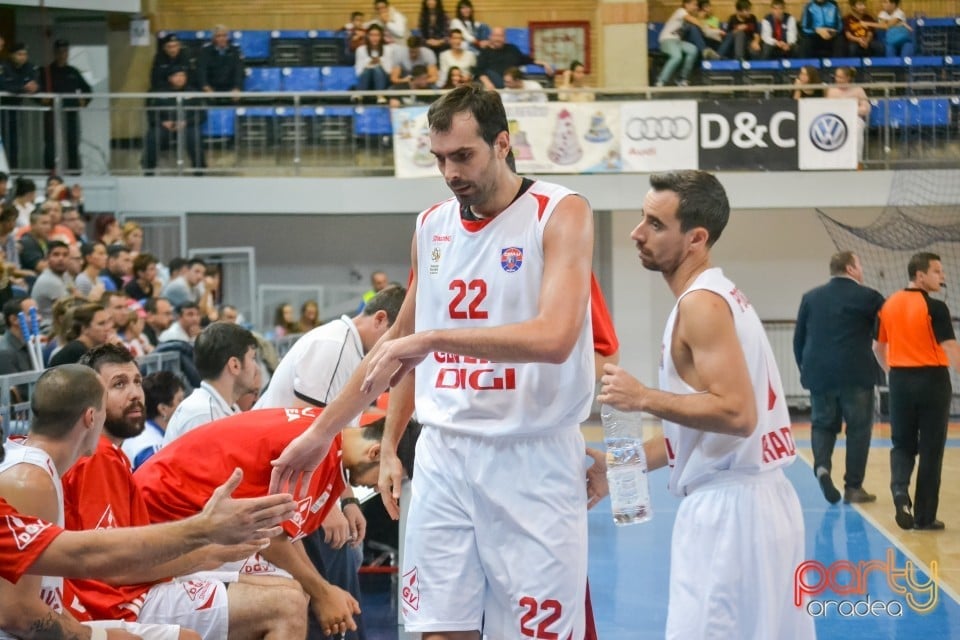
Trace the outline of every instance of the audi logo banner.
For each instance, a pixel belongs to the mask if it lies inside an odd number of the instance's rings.
[[[623,170],[627,172],[649,172],[682,169],[699,169],[697,139],[697,102],[692,100],[676,101],[659,101],[624,103],[621,108],[621,119],[622,125],[621,148],[623,160]]]

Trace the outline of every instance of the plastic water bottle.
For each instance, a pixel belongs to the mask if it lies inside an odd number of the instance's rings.
[[[646,522],[652,518],[645,454],[642,439],[642,414],[638,412],[632,413],[620,411],[604,404],[601,408],[601,419],[603,426],[607,457],[607,476],[610,492],[612,512],[615,525],[625,525]]]

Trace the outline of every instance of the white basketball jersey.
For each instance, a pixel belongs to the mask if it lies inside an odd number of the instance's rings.
[[[56,524],[60,527],[64,527],[64,511],[61,479],[51,458],[41,449],[20,444],[17,439],[7,439],[4,447],[6,452],[5,459],[0,464],[0,474],[19,464],[31,464],[45,470],[50,476],[56,491],[59,509]],[[62,596],[63,592],[63,579],[59,577],[52,577],[44,576],[41,581],[41,599],[53,610],[59,613],[63,612]],[[0,630],[0,640],[14,639]]]
[[[671,474],[668,487],[672,493],[682,496],[725,473],[759,473],[791,464],[797,455],[792,433],[791,423],[777,366],[760,319],[744,294],[716,267],[703,272],[679,298],[667,322],[663,337],[660,371],[660,386],[662,390],[677,394],[690,394],[702,392],[690,387],[678,374],[671,355],[672,336],[680,300],[690,291],[707,290],[716,293],[726,301],[732,312],[739,341],[743,350],[754,391],[758,421],[757,427],[749,437],[745,438],[697,430],[664,420],[663,425]]]
[[[416,299],[415,331],[499,326],[526,321],[537,315],[544,267],[543,231],[560,200],[574,192],[558,185],[537,181],[495,218],[479,221],[461,220],[459,202],[451,198],[421,213],[417,223],[418,273]],[[418,420],[429,425],[478,435],[533,434],[577,425],[589,415],[594,385],[591,318],[588,304],[580,336],[569,358],[562,364],[532,363],[496,363],[457,354],[431,352],[416,369],[416,410]]]

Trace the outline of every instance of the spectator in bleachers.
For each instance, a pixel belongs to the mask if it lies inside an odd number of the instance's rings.
[[[144,233],[142,228],[138,223],[131,221],[126,221],[122,227],[122,243],[130,250],[131,258],[135,258],[141,253],[144,237]]]
[[[798,28],[795,18],[785,11],[785,0],[772,0],[771,5],[771,10],[760,24],[762,45],[761,58],[765,60],[791,58],[796,50],[798,38]]]
[[[143,253],[136,256],[133,260],[133,278],[124,286],[124,290],[131,299],[142,303],[156,295],[159,291],[159,283],[157,279],[157,260],[151,253]]]
[[[159,335],[159,343],[172,342],[184,342],[192,345],[201,330],[201,326],[199,306],[196,302],[188,301],[175,307],[178,319]]]
[[[115,332],[121,340],[126,340],[126,331],[129,321],[129,317],[128,313],[129,309],[127,295],[122,291],[107,291],[103,293],[99,302],[109,315]]]
[[[203,46],[198,57],[197,66],[198,83],[201,89],[206,92],[231,92],[238,93],[243,90],[245,76],[244,71],[243,56],[239,47],[231,43],[229,31],[224,25],[216,25],[213,30],[212,41]],[[168,82],[171,77],[168,70]]]
[[[699,5],[697,0],[683,0],[680,7],[674,11],[665,23],[659,34],[660,51],[667,55],[667,60],[661,70],[656,81],[656,86],[660,87],[670,82],[678,67],[680,67],[680,78],[676,83],[681,86],[688,86],[689,78],[699,54],[698,46],[686,39],[685,33],[694,29],[700,29],[700,22],[697,16]]]
[[[366,91],[373,91],[384,90],[390,85],[390,71],[392,62],[390,53],[392,46],[385,43],[383,29],[377,24],[372,24],[366,30],[365,43],[356,50],[354,67],[357,78],[357,90]]]
[[[865,0],[850,0],[850,12],[843,19],[843,31],[847,46],[847,55],[851,57],[865,57],[880,56],[884,54],[884,45],[875,40],[874,28],[869,25],[876,24],[876,19],[867,13]]]
[[[171,259],[166,267],[168,277],[164,286],[171,281],[179,277],[183,277],[189,269],[189,263],[187,259],[178,256]]]
[[[915,47],[912,28],[908,25],[906,15],[900,7],[900,0],[882,0],[882,10],[878,16],[879,22],[871,26],[886,30],[885,53],[887,57],[905,57],[914,55]]]
[[[416,91],[431,90],[435,89],[435,85],[430,81],[430,76],[427,67],[421,64],[417,64],[413,68],[410,74],[410,80],[406,82],[402,82],[391,86],[391,90],[401,91],[405,90]],[[404,106],[411,106],[419,104],[429,104],[433,102],[437,96],[431,95],[407,95],[403,96],[392,96],[389,101],[390,106],[393,108]]]
[[[17,210],[11,203],[5,202],[0,202],[0,249],[2,249],[5,255],[4,259],[6,264],[10,264],[12,269],[19,269],[19,253],[17,245],[17,240],[15,232],[18,216]]]
[[[548,102],[547,96],[542,86],[536,81],[525,79],[523,72],[517,67],[512,67],[504,70],[503,77],[504,88],[500,92],[502,103],[531,102]]]
[[[143,333],[145,326],[145,315],[141,307],[134,308],[127,308],[127,312],[126,327],[123,336],[123,344],[134,357],[139,357],[150,353],[155,349]]]
[[[823,93],[823,84],[820,77],[819,72],[815,67],[809,66],[802,66],[799,71],[794,83],[793,99],[799,99],[813,97],[820,97]]]
[[[366,30],[363,19],[364,15],[361,11],[355,11],[351,13],[350,21],[342,29],[345,35],[345,56],[344,63],[352,66],[355,62],[355,55],[358,48],[366,43]]]
[[[75,236],[70,228],[62,224],[62,206],[61,201],[48,199],[39,204],[37,209],[48,214],[50,219],[50,231],[48,234],[48,240],[59,240],[67,244],[73,244],[76,240]],[[17,229],[16,234],[18,238],[21,238],[30,231],[30,225]]]
[[[426,67],[428,75],[427,82],[432,85],[436,83],[438,75],[437,58],[433,51],[423,45],[423,40],[418,36],[411,36],[407,39],[406,46],[396,45],[392,47],[392,56],[390,72],[390,78],[391,84],[396,85],[406,83],[410,83],[413,79],[412,71],[415,66],[422,65]]]
[[[73,283],[68,280],[69,276],[67,272],[69,249],[67,244],[58,240],[51,240],[48,245],[47,268],[42,271],[35,280],[31,289],[31,297],[36,301],[39,312],[48,322],[52,316],[52,308],[55,301],[71,294]],[[41,327],[45,329],[49,326],[45,324]]]
[[[301,306],[297,333],[305,333],[322,324],[319,315],[319,308],[317,302],[313,300],[308,300]]]
[[[494,27],[491,31],[488,47],[481,50],[477,60],[476,77],[489,89],[496,89],[503,88],[503,73],[509,68],[532,64],[542,66],[548,76],[553,76],[553,70],[550,65],[536,60],[520,51],[515,45],[506,43],[505,36],[505,29],[501,27]]]
[[[286,303],[281,303],[275,310],[274,319],[273,338],[280,338],[297,333],[299,327],[294,317],[293,305]]]
[[[171,68],[191,69],[191,62],[189,54],[181,45],[180,38],[176,34],[168,33],[160,41],[160,47],[153,60],[150,77],[150,91],[166,91]]]
[[[173,307],[168,299],[161,297],[148,298],[144,304],[144,309],[146,314],[145,323],[143,334],[155,348],[160,343],[159,336],[170,327],[173,322]]]
[[[454,66],[447,69],[446,79],[441,89],[450,90],[469,83],[470,81],[468,76],[458,67]]]
[[[92,300],[99,299],[102,292],[106,290],[106,286],[101,279],[101,273],[106,269],[107,259],[107,251],[103,243],[95,242],[81,245],[81,255],[83,259],[82,271],[75,277],[75,286],[79,295]]]
[[[453,45],[448,42],[449,19],[443,7],[442,0],[421,0],[421,5],[419,17],[419,24],[420,36],[423,40],[425,45],[429,48],[438,56]]]
[[[840,9],[834,0],[810,0],[804,8],[800,25],[801,37],[801,57],[814,58],[839,57],[843,55],[844,47],[844,40],[841,35],[843,26]]]
[[[142,385],[144,391],[146,420],[144,430],[140,435],[124,440],[121,447],[128,458],[134,471],[160,449],[169,419],[184,398],[185,391],[183,383],[177,375],[169,371],[157,371],[143,378]]]
[[[125,284],[132,275],[132,262],[129,251],[126,246],[115,242],[107,247],[107,255],[106,268],[102,271],[100,275],[106,291],[122,291]]]
[[[4,171],[0,171],[0,203],[6,202],[9,188],[9,175]],[[2,86],[3,79],[1,75],[0,78],[0,86]],[[0,65],[0,74],[2,74],[2,65]]]
[[[476,21],[471,0],[459,0],[454,18],[450,21],[450,30],[458,29],[462,32],[464,40],[463,47],[471,49],[476,52],[489,46],[490,30],[486,24]]]
[[[21,268],[39,274],[46,266],[46,259],[48,248],[49,236],[51,229],[50,216],[48,212],[39,207],[30,214],[30,228],[29,232],[20,237],[18,249]]]
[[[96,241],[101,242],[108,247],[113,244],[122,241],[122,230],[116,218],[111,214],[102,214],[96,218],[94,224]]]
[[[50,330],[47,341],[42,350],[44,366],[49,366],[50,358],[71,340],[66,336],[70,335],[72,319],[71,313],[73,309],[89,302],[89,301],[79,297],[66,297],[58,300],[53,304],[50,323]]]
[[[582,89],[587,88],[585,64],[577,60],[571,62],[569,69],[564,70],[559,76],[557,81],[558,97],[558,101],[573,102],[587,102],[595,100],[595,96],[592,92],[576,91],[569,91],[573,89]]]
[[[22,312],[29,314],[31,308],[36,308],[36,303],[28,297],[15,297],[3,303],[2,308],[6,330],[0,337],[0,375],[19,373],[33,370],[27,345],[20,327],[18,314]]]
[[[699,11],[698,16],[700,23],[700,28],[707,47],[715,52],[720,46],[726,34],[721,27],[720,19],[713,12],[710,0],[699,0],[698,5]]]
[[[69,229],[76,241],[75,244],[80,245],[89,242],[86,233],[86,222],[82,213],[74,202],[70,200],[60,200],[62,215],[61,221],[63,226]]]
[[[68,311],[66,321],[70,327],[65,337],[68,341],[63,347],[51,356],[49,366],[55,366],[76,363],[90,349],[116,339],[113,329],[113,324],[108,313],[99,303],[87,303],[75,307]]]
[[[206,272],[206,264],[202,259],[194,258],[185,263],[186,268],[177,276],[173,278],[161,292],[161,296],[165,297],[176,307],[187,301],[198,303],[202,293],[202,285]],[[174,272],[173,264],[171,261],[171,277]]]
[[[2,90],[14,95],[4,98],[4,106],[20,106],[28,103],[27,98],[40,90],[40,70],[36,65],[29,61],[28,49],[24,43],[19,42],[14,44],[10,51],[9,58],[3,65],[2,71],[3,79]],[[4,110],[2,136],[8,164],[12,169],[19,166],[18,150],[19,146],[19,113],[15,110]]]
[[[825,98],[852,98],[857,100],[858,106],[857,110],[858,116],[857,130],[858,158],[858,168],[862,169],[865,149],[865,138],[866,124],[869,118],[871,107],[869,100],[863,88],[858,86],[850,86],[856,79],[856,70],[848,67],[838,67],[835,71],[834,76],[835,84],[827,88]]]
[[[205,266],[204,277],[199,288],[200,294],[198,303],[201,314],[203,326],[206,326],[208,323],[215,322],[219,319],[219,305],[221,301],[220,296],[221,277],[220,266],[217,264],[209,264]]]
[[[737,0],[735,5],[736,11],[730,18],[727,25],[727,33],[717,53],[723,58],[730,58],[738,60],[745,60],[749,57],[758,57],[761,50],[761,36],[756,16],[751,11],[752,5],[750,0]]]
[[[143,166],[145,175],[152,175],[157,163],[158,152],[171,146],[178,137],[183,139],[183,144],[195,170],[195,175],[202,175],[206,163],[200,128],[206,118],[206,111],[202,108],[204,103],[202,99],[186,96],[171,96],[169,97],[153,97],[147,100],[148,129],[144,143]],[[187,84],[187,70],[181,67],[169,67],[167,92],[182,93],[191,91]]]
[[[471,70],[477,65],[477,59],[472,50],[463,47],[463,33],[458,29],[451,29],[449,36],[450,48],[439,54],[439,68],[438,75],[443,87],[447,84],[450,68],[458,67],[463,75],[469,80]]]
[[[80,171],[79,145],[81,140],[79,110],[89,103],[89,97],[75,97],[79,94],[91,94],[92,89],[79,70],[69,64],[69,42],[63,39],[57,39],[54,44],[54,61],[47,67],[45,75],[46,83],[45,92],[76,96],[62,98],[63,118],[61,125],[66,158],[60,158],[60,165],[69,171]],[[52,111],[44,115],[44,155],[45,167],[49,170],[55,169],[56,152],[54,118]]]
[[[384,38],[384,42],[388,44],[401,44],[406,41],[409,34],[407,27],[407,19],[400,11],[390,5],[389,0],[375,0],[374,5],[374,10],[375,16],[371,21],[367,23],[366,28],[368,29],[373,25],[379,25],[383,31]]]
[[[18,212],[17,227],[25,226],[30,224],[30,215],[34,210],[36,206],[36,185],[33,180],[19,175],[14,182],[13,198],[11,202]]]

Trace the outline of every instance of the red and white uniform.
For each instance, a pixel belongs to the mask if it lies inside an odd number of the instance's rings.
[[[15,584],[29,569],[59,534],[63,532],[63,528],[33,517],[20,514],[0,497],[0,577]]]
[[[730,308],[753,386],[758,422],[753,434],[745,438],[701,431],[663,420],[670,471],[669,489],[676,495],[686,497],[680,504],[673,532],[667,638],[813,639],[813,620],[793,604],[793,573],[804,558],[804,525],[797,494],[781,470],[795,460],[796,452],[779,372],[760,319],[744,294],[717,268],[705,270],[679,298],[665,326],[659,384],[663,391],[682,395],[700,393],[681,378],[672,359],[671,346],[680,300],[691,291],[708,290],[720,296]]]
[[[214,490],[229,478],[236,467],[243,469],[243,480],[232,495],[236,498],[267,496],[272,468],[269,462],[278,457],[288,444],[307,429],[323,409],[310,407],[299,409],[266,409],[249,411],[217,420],[185,434],[164,447],[139,468],[133,479],[141,494],[151,522],[155,523],[179,520],[199,513]],[[299,501],[297,515],[281,524],[287,534],[294,542],[318,529],[344,489],[345,482],[341,464],[342,435],[338,434],[331,445],[330,450],[313,475],[307,496]]]
[[[601,288],[594,274],[591,274],[591,320],[593,335],[593,351],[603,356],[611,356],[619,350],[619,342],[607,304]]]
[[[405,544],[402,601],[407,631],[419,632],[481,629],[490,638],[583,636],[586,571],[586,499],[582,464],[584,445],[578,426],[589,414],[594,386],[593,346],[590,311],[584,308],[583,328],[569,359],[562,364],[489,362],[456,354],[432,353],[416,368],[416,412],[424,428],[419,439]],[[479,221],[463,220],[458,201],[450,199],[419,214],[416,235],[418,253],[415,331],[510,325],[537,316],[544,265],[543,232],[560,200],[574,193],[561,186],[537,181],[495,218]]]
[[[79,619],[101,619],[163,624],[177,624],[197,631],[205,638],[226,638],[228,618],[226,586],[218,581],[210,581],[191,576],[183,576],[173,580],[121,586],[110,585],[100,581],[68,579],[66,583],[65,605]],[[103,436],[94,455],[79,460],[63,478],[66,528],[73,530],[86,530],[149,525],[150,521],[148,511],[130,472],[130,462],[120,449]]]

